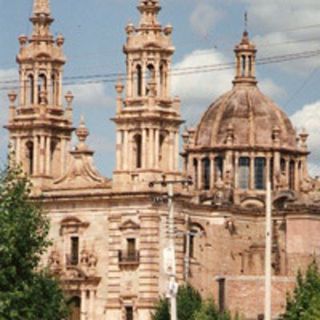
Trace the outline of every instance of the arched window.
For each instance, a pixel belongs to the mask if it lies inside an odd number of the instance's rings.
[[[255,158],[255,189],[260,190],[264,190],[265,188],[266,183],[265,178],[265,174],[266,162],[265,158],[264,158],[258,157],[260,158]]]
[[[289,188],[290,190],[294,190],[295,188],[295,163],[292,159],[292,161],[290,161],[289,168]]]
[[[250,56],[248,57],[249,67],[249,76],[252,76],[252,56]]]
[[[193,164],[194,180],[195,188],[197,189],[199,188],[198,181],[199,180],[198,177],[198,160],[196,159],[193,160]]]
[[[202,160],[202,175],[203,189],[208,190],[210,189],[210,174],[211,176],[210,169],[210,159],[208,158],[206,158]]]
[[[70,311],[68,320],[80,320],[81,308],[81,301],[80,297],[76,296],[75,296],[71,298],[68,303],[69,309]]]
[[[150,63],[147,67],[147,73],[145,78],[146,78],[147,83],[151,83],[150,82],[155,80],[155,70],[153,65],[151,64]],[[146,95],[150,94],[149,93],[149,89],[147,85],[146,90]]]
[[[162,164],[163,160],[164,149],[165,141],[165,135],[161,134],[160,136],[159,143],[159,164]]]
[[[41,103],[41,95],[43,92],[47,92],[47,79],[45,75],[44,74],[40,74],[38,78],[38,103]]]
[[[244,189],[249,189],[250,170],[250,159],[247,157],[240,157],[239,160],[239,188]]]
[[[33,156],[34,158],[33,149],[33,142],[29,141],[26,144],[27,154],[28,168],[27,168],[29,176],[33,174]]]
[[[280,166],[281,174],[285,175],[286,173],[286,160],[283,158],[281,158],[280,162]]]
[[[241,72],[242,76],[245,76],[246,66],[246,57],[247,56],[243,55],[241,57],[241,69],[242,67]]]
[[[218,179],[223,177],[223,157],[219,156],[217,157],[215,157],[215,181],[219,180]]]
[[[138,96],[142,96],[142,69],[140,65],[137,65],[136,69],[137,79],[137,94]]]
[[[57,99],[56,92],[57,86],[56,81],[56,77],[53,73],[51,80],[52,86],[51,90],[52,102],[53,105],[56,104],[56,99],[57,101],[56,97]]]
[[[33,75],[29,75],[28,77],[27,86],[27,103],[29,104],[33,104],[34,102],[34,79]]]
[[[141,135],[137,135],[134,137],[135,145],[136,163],[136,168],[138,169],[142,167],[142,139]]]

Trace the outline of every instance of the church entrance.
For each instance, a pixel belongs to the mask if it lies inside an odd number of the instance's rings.
[[[76,296],[71,298],[68,304],[69,305],[69,309],[70,311],[68,320],[80,320],[81,306],[81,299],[78,297]]]

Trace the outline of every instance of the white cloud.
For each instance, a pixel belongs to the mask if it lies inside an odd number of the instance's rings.
[[[320,1],[316,0],[292,0],[288,1],[270,0],[267,1],[263,0],[241,0],[247,7],[249,14],[249,30],[258,35],[253,40],[258,46],[261,56],[271,56],[308,51],[319,49],[320,45],[319,32],[320,10]],[[295,72],[302,74],[310,72],[310,69],[314,68],[319,65],[318,56],[312,58],[297,60],[279,64],[279,67],[286,71]]]
[[[232,68],[216,71],[192,73],[195,69],[191,69],[189,75],[188,73],[178,76],[173,76],[173,92],[181,98],[182,102],[182,107],[183,117],[192,125],[196,124],[202,114],[214,100],[232,88],[232,82],[234,75],[234,71]],[[194,68],[209,65],[225,64],[229,62],[225,56],[214,48],[213,50],[197,50],[184,57],[182,61],[173,66],[176,69]],[[278,86],[270,79],[262,79],[259,85],[262,91],[267,95],[274,99],[285,96],[286,94],[284,90]]]
[[[95,107],[109,107],[115,105],[114,99],[108,96],[106,92],[105,87],[102,83],[91,83],[87,84],[78,84],[67,86],[65,88],[65,92],[69,91],[69,90],[73,93],[74,97],[74,105],[84,107],[90,108]]]
[[[190,18],[190,22],[193,29],[195,31],[200,35],[203,36],[207,36],[210,30],[222,17],[222,13],[213,7],[213,6],[206,3],[198,3],[196,7],[192,13]]]
[[[291,116],[291,120],[300,132],[303,128],[306,129],[309,134],[308,143],[309,150],[311,151],[311,155],[309,157],[309,170],[312,175],[320,175],[320,156],[319,152],[320,142],[320,101],[314,102],[316,103],[306,105],[301,109]]]

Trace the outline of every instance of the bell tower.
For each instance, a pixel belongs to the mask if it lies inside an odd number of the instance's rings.
[[[62,82],[63,66],[66,60],[63,51],[64,38],[59,34],[55,40],[49,28],[54,20],[51,16],[49,0],[34,0],[33,14],[30,20],[34,26],[31,37],[23,35],[19,37],[20,49],[17,59],[19,66],[19,74],[20,78],[19,93],[13,92],[9,93],[10,105],[9,122],[6,127],[9,131],[11,147],[16,161],[31,178],[35,186],[40,188],[55,179],[64,174],[67,161],[70,140],[72,131],[72,103],[73,97],[70,92],[66,95],[67,107],[62,107]]]
[[[180,100],[171,96],[170,84],[171,60],[175,49],[172,44],[171,37],[173,28],[169,25],[163,28],[158,21],[158,14],[161,9],[158,0],[141,0],[138,7],[140,14],[140,21],[137,27],[129,23],[126,28],[127,41],[123,48],[126,56],[126,87],[119,81],[116,88],[118,94],[117,103],[117,113],[113,120],[116,124],[117,130],[116,163],[116,169],[114,173],[114,182],[118,187],[131,188],[143,188],[147,186],[149,181],[162,177],[173,178],[179,174],[178,162],[179,152],[179,128],[182,122],[180,115]]]

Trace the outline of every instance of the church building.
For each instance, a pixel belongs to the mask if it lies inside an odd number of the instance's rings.
[[[114,152],[116,163],[112,177],[104,177],[96,170],[93,159],[94,152],[86,142],[89,132],[83,117],[75,129],[73,122],[73,95],[70,91],[63,97],[63,70],[66,60],[63,50],[64,40],[62,35],[54,37],[51,30],[53,19],[48,0],[34,0],[33,13],[30,19],[33,26],[32,34],[19,36],[20,49],[17,58],[20,79],[19,92],[9,92],[9,118],[6,126],[15,160],[33,182],[33,199],[42,203],[51,220],[50,237],[54,243],[42,260],[59,278],[72,306],[71,320],[149,320],[159,298],[167,295],[171,270],[168,249],[173,235],[175,247],[175,279],[179,285],[189,282],[205,297],[214,296],[220,308],[243,314],[246,319],[257,319],[264,311],[264,284],[266,184],[270,180],[272,187],[272,277],[273,316],[279,315],[285,308],[286,292],[294,289],[297,270],[303,269],[320,254],[320,183],[308,175],[308,135],[305,131],[297,132],[286,114],[269,98],[261,92],[255,75],[257,50],[246,30],[235,48],[235,75],[229,91],[212,103],[202,117],[198,125],[181,132],[183,100],[173,96],[171,88],[172,58],[175,50],[171,37],[173,30],[172,25],[162,26],[159,21],[160,0],[137,0],[140,21],[138,25],[128,24],[125,29],[127,38],[123,51],[125,56],[126,76],[117,82],[113,121],[116,129]],[[171,200],[174,204],[172,221],[167,207]],[[71,147],[73,133],[77,138],[77,144]],[[183,147],[178,146],[182,134]],[[168,198],[168,185],[172,190]]]

